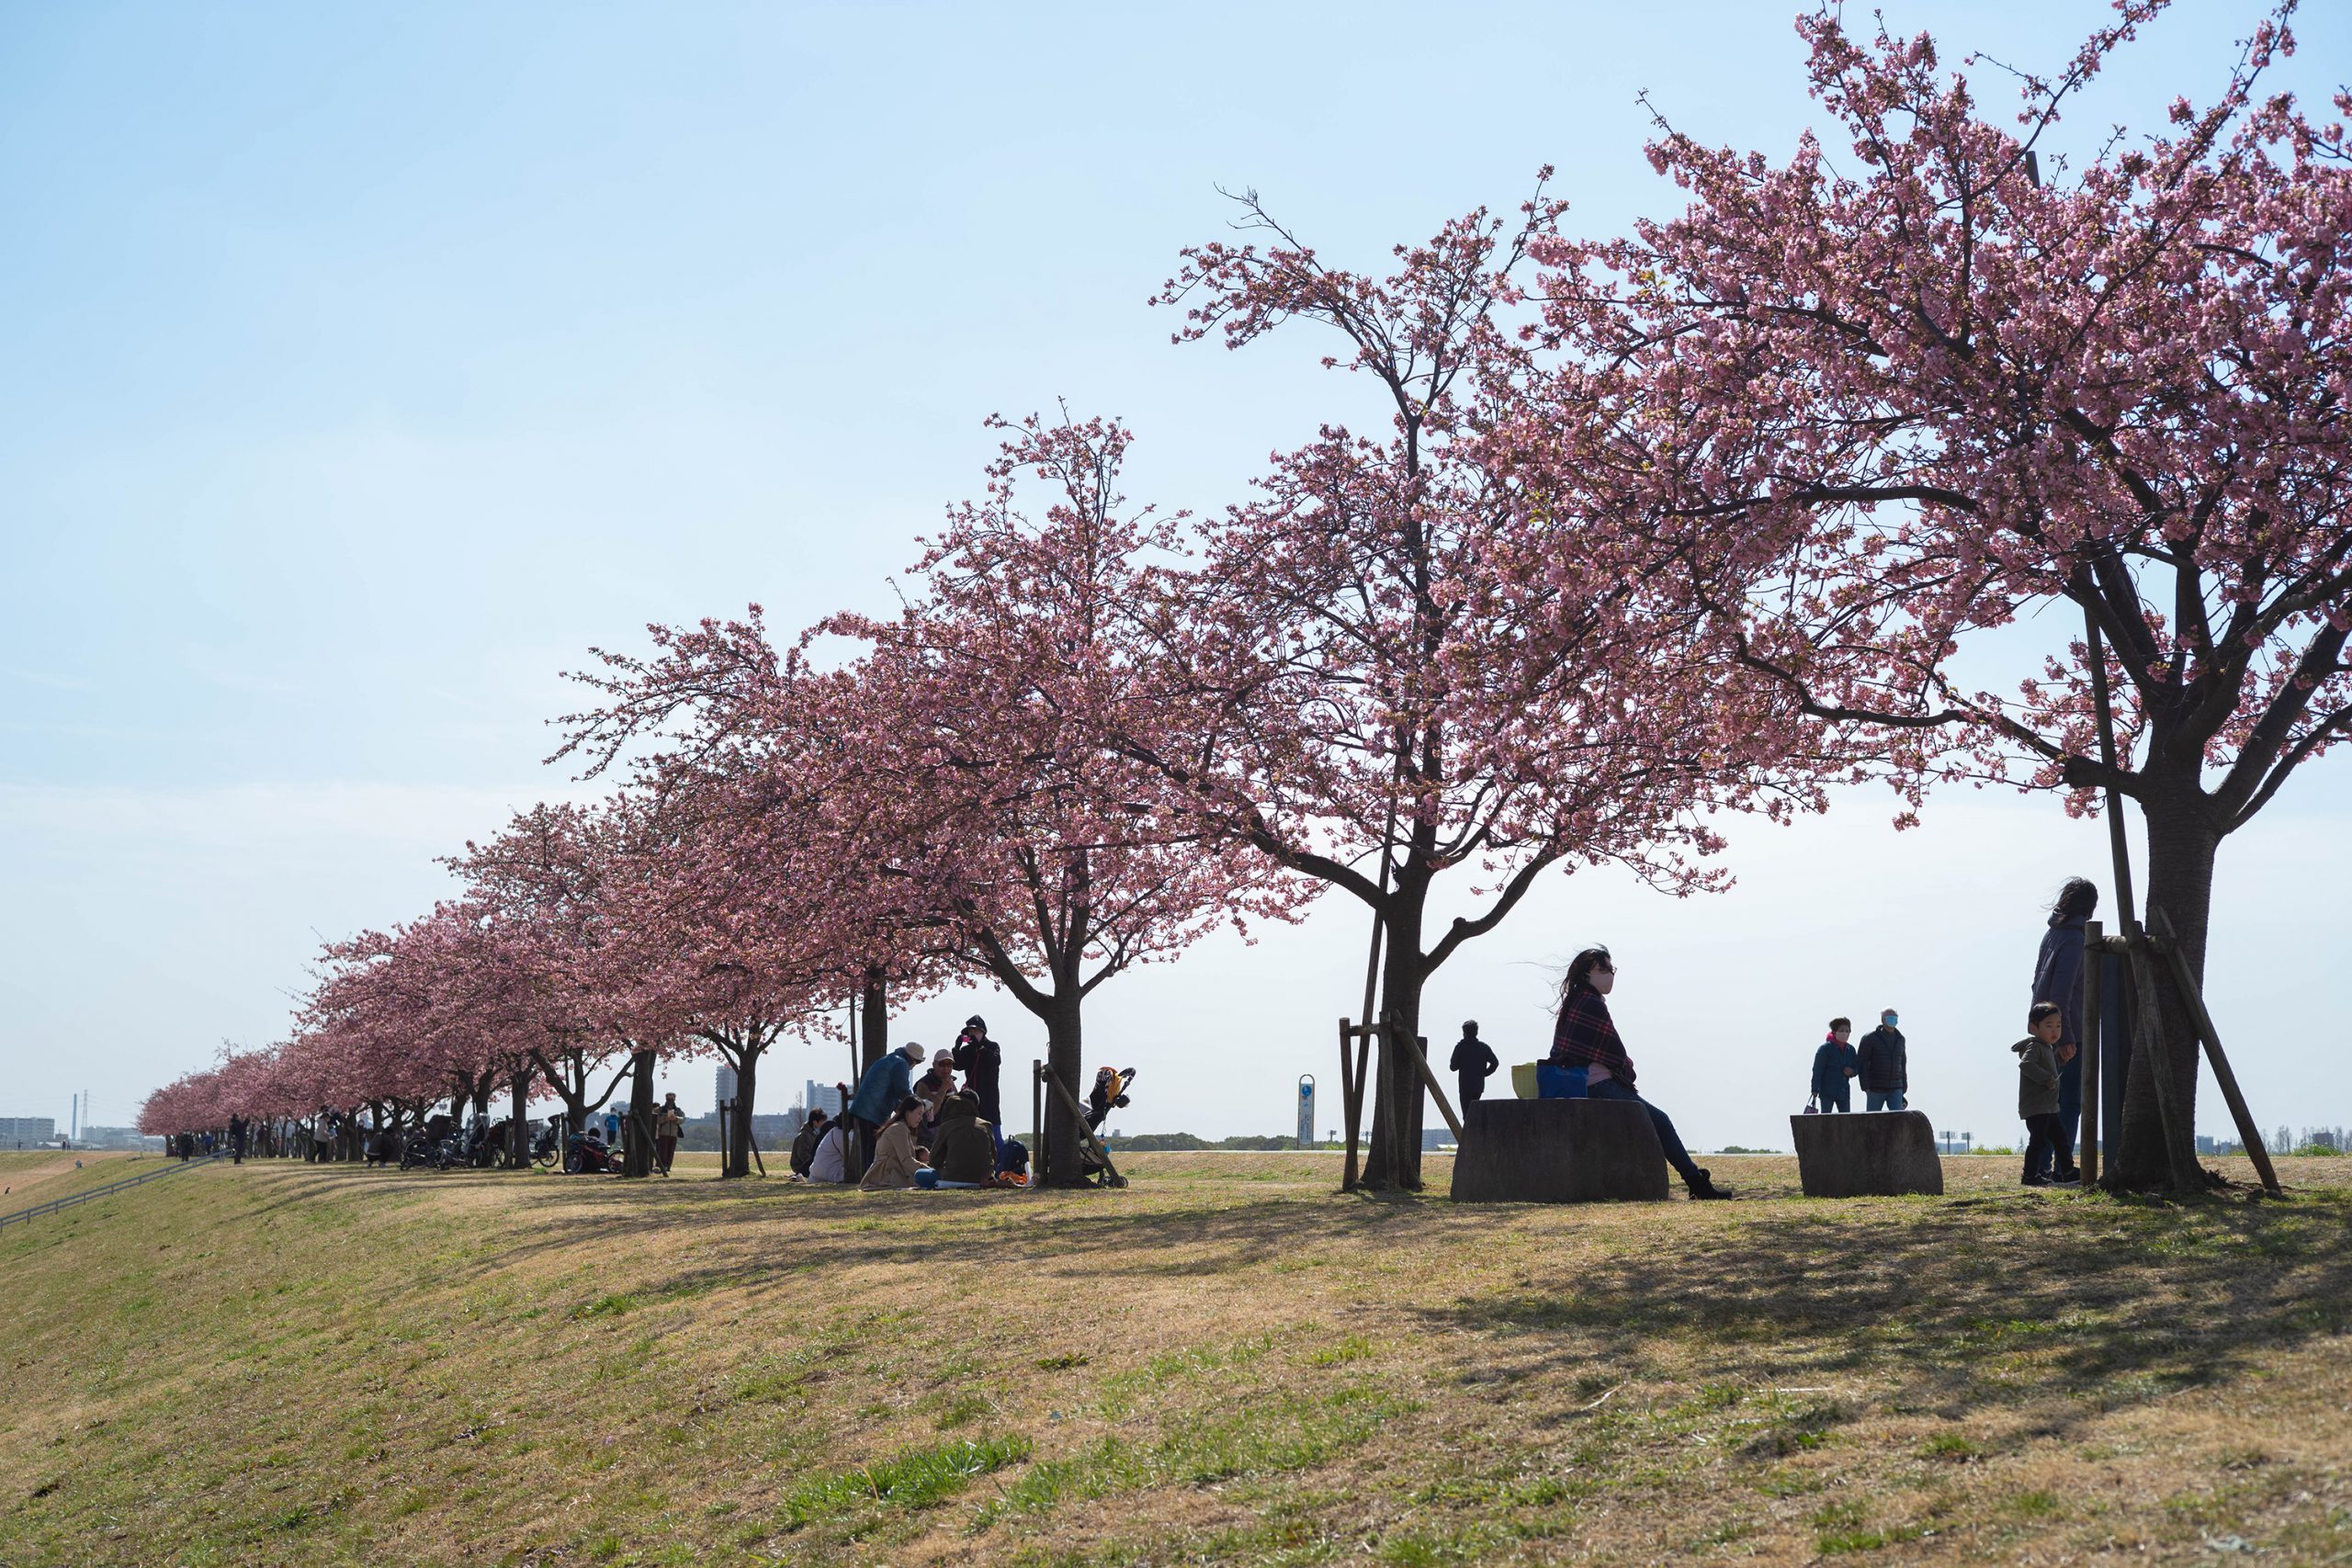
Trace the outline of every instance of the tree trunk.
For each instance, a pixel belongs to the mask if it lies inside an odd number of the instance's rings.
[[[639,1049],[633,1055],[630,1104],[627,1122],[627,1145],[622,1175],[630,1179],[650,1176],[654,1163],[653,1125],[655,1053],[649,1049]]]
[[[511,1072],[512,1111],[508,1132],[507,1163],[510,1168],[520,1169],[527,1168],[532,1158],[526,1111],[533,1069],[526,1063],[517,1063]]]
[[[1379,1020],[1387,1027],[1379,1043],[1374,1077],[1376,1092],[1372,1120],[1371,1146],[1363,1185],[1379,1190],[1419,1190],[1422,1189],[1421,1148],[1425,1098],[1423,1082],[1408,1053],[1389,1037],[1392,1032],[1412,1041],[1421,1032],[1419,1021],[1423,978],[1421,935],[1430,874],[1409,863],[1399,874],[1387,908]]]
[[[2139,1039],[2127,1077],[2120,1144],[2107,1179],[2120,1190],[2178,1187],[2175,1172],[2195,1171],[2194,1111],[2200,1054],[2195,1024],[2168,975],[2160,965],[2154,988],[2157,1002],[2152,1018],[2140,1008]],[[2191,973],[2201,986],[2211,909],[2212,874],[2221,835],[2212,825],[2208,800],[2194,778],[2143,793],[2148,840],[2148,909],[2163,910]],[[2155,1074],[2157,1053],[2147,1049],[2151,1032],[2157,1032],[2177,1117],[2168,1147]]]
[[[1083,1077],[1081,1013],[1075,984],[1059,986],[1043,1019],[1048,1028],[1047,1067],[1080,1107],[1085,1103],[1088,1087]],[[1048,1186],[1066,1188],[1082,1186],[1084,1172],[1080,1156],[1080,1136],[1081,1123],[1061,1097],[1048,1092],[1046,1104],[1045,1149]]]
[[[864,974],[861,996],[860,1071],[872,1067],[888,1051],[888,1021],[885,972],[878,966],[868,966]]]
[[[723,1178],[747,1177],[751,1170],[751,1140],[757,1064],[763,1046],[755,1037],[747,1037],[737,1052],[736,1071],[736,1093],[729,1119],[729,1138],[722,1171]]]

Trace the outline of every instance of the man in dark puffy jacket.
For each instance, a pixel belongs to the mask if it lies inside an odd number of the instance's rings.
[[[1849,1081],[1857,1073],[1856,1053],[1849,1043],[1851,1021],[1842,1017],[1831,1020],[1828,1036],[1816,1051],[1811,1077],[1811,1092],[1823,1112],[1850,1112]]]
[[[1859,1085],[1865,1093],[1867,1111],[1907,1109],[1907,1060],[1905,1038],[1897,1027],[1898,1014],[1893,1008],[1883,1010],[1879,1027],[1863,1037],[1857,1049]]]

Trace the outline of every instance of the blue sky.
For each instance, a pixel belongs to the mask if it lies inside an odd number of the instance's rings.
[[[1132,493],[1204,510],[1235,498],[1268,452],[1366,409],[1301,331],[1245,352],[1170,345],[1170,314],[1144,306],[1182,247],[1224,232],[1219,186],[1251,186],[1329,255],[1367,267],[1471,205],[1515,203],[1546,161],[1587,231],[1672,208],[1643,157],[1642,92],[1702,137],[1781,151],[1814,119],[1785,5],[1432,6],[13,6],[0,24],[0,1114],[56,1114],[85,1086],[103,1123],[223,1042],[273,1038],[320,939],[417,914],[447,886],[431,858],[571,783],[541,763],[588,646],[639,646],[644,626],[764,604],[779,627],[888,603],[888,581],[992,450],[981,416],[1069,402],[1137,428]],[[2101,859],[2100,837],[2048,804],[1956,794],[1899,840],[1875,795],[1791,833],[1741,833],[1730,897],[1678,905],[1596,875],[1562,880],[1439,978],[1432,1018],[1476,1012],[1523,1060],[1539,1047],[1544,965],[1597,935],[1625,953],[1624,1018],[1645,1077],[1701,1144],[1783,1142],[1821,1018],[1902,994],[1945,1123],[2009,1135],[2005,1057],[2048,887]],[[1336,904],[1251,950],[1219,942],[1100,992],[1091,1040],[1148,1071],[1131,1130],[1283,1128],[1296,1072],[1329,1072],[1330,1019],[1352,1005],[1362,922]],[[2332,760],[2223,852],[2213,1000],[2266,1122],[2352,1116],[2329,888],[2345,872],[2343,763]],[[2211,4],[2163,21],[2072,120],[2084,142],[2117,118],[2147,126],[2174,92],[2211,95],[2255,8]],[[2020,64],[2054,65],[2106,11],[2097,4],[1891,4],[1891,21]],[[2352,72],[2352,16],[2316,6],[2287,79],[2310,94]],[[941,1039],[976,1004],[1019,1052],[1037,1044],[1008,1002],[946,998],[904,1026]],[[769,1082],[833,1063],[811,1048]]]

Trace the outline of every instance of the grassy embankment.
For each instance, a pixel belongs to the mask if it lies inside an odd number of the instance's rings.
[[[2291,1201],[2167,1207],[2015,1190],[2009,1160],[1950,1160],[1950,1199],[1806,1203],[1789,1159],[1714,1159],[1744,1201],[1555,1209],[1338,1199],[1328,1156],[1135,1156],[1132,1190],[1069,1195],[854,1194],[761,1184],[215,1166],[104,1200],[0,1237],[9,1304],[0,1434],[0,1563],[32,1563],[1448,1562],[1855,1557],[2052,1561],[2109,1551],[2199,1561],[2257,1547],[2276,1561],[2352,1561],[2352,1159],[2285,1162]]]

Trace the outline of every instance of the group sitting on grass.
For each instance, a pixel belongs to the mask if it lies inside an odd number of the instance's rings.
[[[791,1167],[795,1178],[821,1185],[855,1182],[865,1190],[1018,1188],[1027,1185],[1027,1149],[1005,1136],[989,1112],[995,1108],[995,1067],[1001,1055],[978,1018],[968,1021],[956,1053],[938,1052],[919,1079],[913,1070],[925,1058],[922,1045],[911,1041],[869,1065],[839,1118],[813,1109],[792,1147]],[[959,1060],[970,1076],[963,1088],[956,1081]]]

